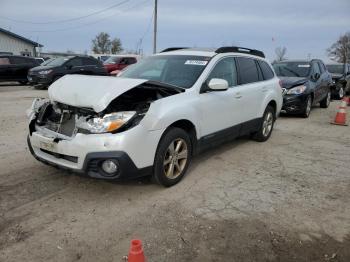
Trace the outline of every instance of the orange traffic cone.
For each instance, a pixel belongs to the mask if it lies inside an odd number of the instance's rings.
[[[131,244],[128,257],[128,262],[145,262],[145,258],[142,245],[142,241],[137,239],[133,239],[135,240],[131,240]]]
[[[331,124],[347,126],[346,121],[346,110],[347,102],[345,98],[341,101],[341,104],[339,108],[338,109],[337,113],[335,117],[335,119]]]

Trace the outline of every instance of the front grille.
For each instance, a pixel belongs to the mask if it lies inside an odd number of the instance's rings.
[[[39,149],[43,152],[47,154],[49,154],[56,157],[57,158],[65,159],[66,160],[74,163],[78,163],[78,157],[67,155],[56,153],[43,149]]]

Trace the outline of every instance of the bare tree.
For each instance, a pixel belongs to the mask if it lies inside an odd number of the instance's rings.
[[[119,38],[115,38],[111,43],[111,53],[114,54],[118,53],[122,51],[123,51],[121,40]]]
[[[331,47],[327,49],[328,57],[329,55],[330,59],[334,60],[340,63],[346,63],[350,61],[350,32],[348,32],[343,35],[340,36],[338,40],[334,43],[333,43]]]
[[[92,41],[92,45],[93,43],[92,50],[93,52],[99,54],[110,53],[111,49],[112,42],[111,42],[109,34],[104,32],[100,32]]]
[[[277,47],[275,50],[276,55],[276,59],[275,61],[279,62],[286,59],[287,48],[285,47]]]

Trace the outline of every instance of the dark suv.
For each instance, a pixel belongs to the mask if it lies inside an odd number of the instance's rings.
[[[283,90],[283,102],[282,113],[299,114],[304,117],[308,117],[310,113],[313,104],[320,103],[321,108],[327,108],[329,105],[331,96],[330,89],[332,83],[332,79],[323,62],[317,59],[311,60],[290,60],[274,63],[273,66],[277,75],[281,79]]]
[[[350,64],[343,64],[339,63],[335,64],[336,63],[332,64],[326,64],[327,68],[331,75],[333,80],[333,84],[331,89],[332,93],[332,96],[339,99],[342,99],[346,93],[350,93]]]
[[[0,55],[0,81],[17,81],[21,83],[22,84],[26,84],[27,82],[27,78],[28,70],[39,65],[41,63],[34,58],[30,57],[19,56],[7,55]]]
[[[28,79],[31,84],[35,85],[38,89],[47,87],[56,80],[61,77],[67,74],[74,74],[97,75],[107,75],[107,72],[101,62],[94,58],[89,56],[70,56],[68,57],[60,57],[49,61],[40,66],[31,69],[28,73]]]

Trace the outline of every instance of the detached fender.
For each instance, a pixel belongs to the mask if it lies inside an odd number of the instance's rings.
[[[197,137],[200,137],[199,126],[199,115],[198,111],[195,106],[198,98],[189,94],[185,93],[180,93],[180,94],[167,97],[156,101],[152,103],[142,122],[142,123],[149,131],[160,130],[164,130],[172,124],[177,121],[181,120],[185,120],[189,121],[195,126],[196,132]]]

